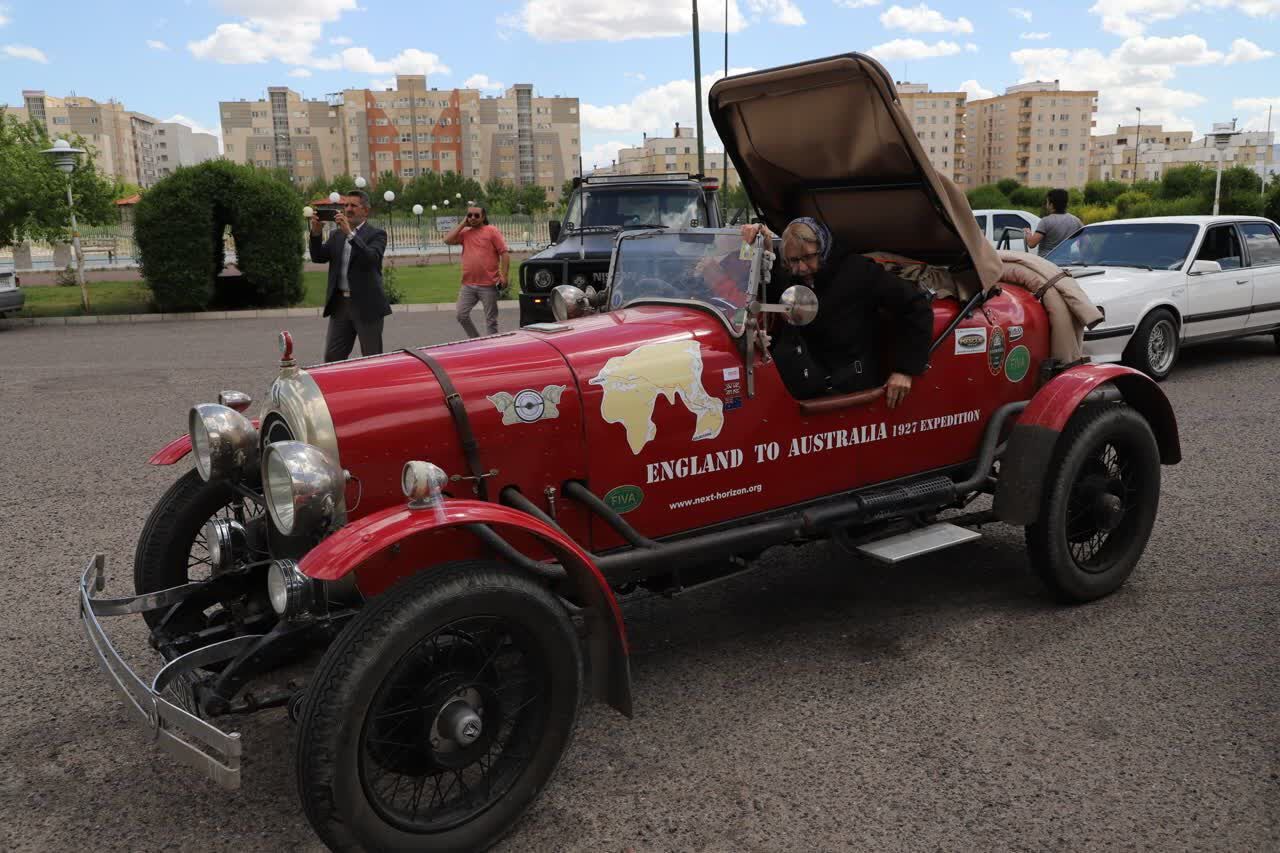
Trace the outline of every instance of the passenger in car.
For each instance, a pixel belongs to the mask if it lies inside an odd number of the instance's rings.
[[[826,368],[829,391],[847,393],[875,387],[880,384],[881,310],[892,319],[888,332],[892,357],[887,379],[882,383],[890,409],[904,401],[912,386],[912,377],[921,375],[926,368],[934,315],[924,290],[890,273],[861,254],[836,247],[826,225],[808,216],[793,220],[783,231],[778,265],[774,270],[769,296],[772,302],[790,285],[800,283],[812,288],[819,298],[819,311],[814,321],[800,330],[814,359]],[[774,236],[762,223],[743,226],[742,237],[749,244],[762,232],[770,242]]]

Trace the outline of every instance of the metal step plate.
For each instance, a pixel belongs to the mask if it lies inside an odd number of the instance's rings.
[[[981,537],[981,534],[973,530],[944,522],[939,522],[929,526],[858,546],[856,550],[876,559],[892,564],[911,558],[975,540]]]

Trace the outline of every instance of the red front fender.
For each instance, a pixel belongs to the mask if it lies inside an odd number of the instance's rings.
[[[1060,374],[1039,390],[1017,420],[1001,460],[1000,476],[993,507],[998,518],[1011,524],[1028,525],[1038,519],[1042,486],[1051,464],[1058,436],[1086,397],[1103,384],[1110,383],[1119,391],[1125,402],[1143,415],[1150,424],[1158,444],[1161,460],[1165,464],[1175,464],[1182,459],[1176,419],[1168,399],[1153,380],[1136,370],[1117,364],[1085,364]]]
[[[500,533],[513,530],[536,538],[559,560],[575,587],[591,629],[588,646],[595,695],[629,717],[632,712],[627,641],[622,614],[608,583],[587,553],[562,532],[525,513],[497,504],[472,500],[447,499],[439,509],[410,509],[405,506],[392,507],[363,517],[326,538],[303,558],[298,567],[308,576],[330,582],[359,569],[376,556],[414,536],[479,523],[489,525]]]

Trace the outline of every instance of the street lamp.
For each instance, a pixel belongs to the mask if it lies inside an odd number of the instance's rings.
[[[354,184],[357,189],[362,189],[367,186],[367,182],[365,178],[361,176],[356,176],[354,179]]]
[[[83,258],[74,208],[72,189],[72,175],[77,166],[77,157],[85,153],[84,149],[72,147],[69,142],[63,139],[56,139],[51,148],[40,152],[49,158],[55,167],[67,176],[66,188],[73,248],[76,261],[76,277],[82,296],[82,308],[87,315],[90,310],[90,301],[84,277]]]
[[[412,208],[412,212],[415,216],[417,220],[417,244],[420,253],[422,250],[422,241],[421,218],[424,209],[421,204],[415,203]]]
[[[391,247],[393,251],[395,247],[394,212],[392,204],[396,198],[396,194],[391,190],[384,191],[383,197],[388,206],[391,236]]]
[[[1225,151],[1236,134],[1235,127],[1235,119],[1230,124],[1224,123],[1214,123],[1212,135],[1215,146],[1218,150],[1218,161],[1216,177],[1213,210],[1214,217],[1219,214],[1220,189]]]

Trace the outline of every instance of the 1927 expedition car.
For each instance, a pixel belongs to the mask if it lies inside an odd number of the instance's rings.
[[[301,369],[284,333],[280,371],[252,421],[247,396],[233,392],[190,410],[189,432],[153,456],[155,465],[195,459],[154,508],[136,548],[134,596],[105,598],[103,555],[90,559],[80,585],[80,611],[96,657],[160,746],[229,788],[239,785],[241,739],[227,730],[234,715],[285,705],[296,720],[296,769],[302,805],[319,836],[334,849],[482,849],[509,831],[547,783],[574,731],[583,692],[629,716],[632,710],[626,630],[617,597],[635,588],[672,592],[743,569],[767,547],[831,538],[889,563],[977,538],[976,525],[994,520],[1025,527],[1028,558],[1054,597],[1085,602],[1117,590],[1140,559],[1157,513],[1161,464],[1179,461],[1179,438],[1170,405],[1151,379],[1123,365],[1054,364],[1045,309],[1029,291],[997,285],[1002,265],[955,187],[931,170],[883,68],[868,57],[849,55],[724,79],[709,93],[713,120],[765,221],[778,231],[792,215],[820,215],[845,244],[920,258],[949,269],[970,295],[933,299],[934,341],[929,367],[902,404],[889,410],[879,390],[799,400],[787,388],[758,331],[767,318],[803,323],[822,308],[802,286],[764,305],[767,249],[725,229],[651,229],[619,236],[603,293],[557,289],[559,321],[496,336]],[[141,613],[165,666],[148,682],[122,661],[101,625],[102,617]],[[702,283],[705,257],[741,259],[713,293]],[[280,687],[280,670],[318,659],[304,685]],[[968,506],[983,495],[995,496],[990,510]]]

